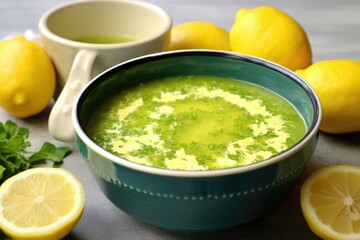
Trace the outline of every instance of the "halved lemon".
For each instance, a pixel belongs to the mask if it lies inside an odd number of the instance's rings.
[[[322,168],[313,173],[303,184],[301,190],[301,205],[304,216],[310,228],[315,234],[324,239],[355,239],[360,239],[360,167],[347,165],[335,165]]]
[[[35,168],[24,171],[6,180],[0,187],[0,227],[3,232],[10,237],[16,239],[33,239],[40,240],[45,239],[49,240],[54,239],[60,239],[66,236],[73,228],[77,223],[81,216],[84,208],[85,200],[83,187],[80,181],[70,172],[62,168]]]

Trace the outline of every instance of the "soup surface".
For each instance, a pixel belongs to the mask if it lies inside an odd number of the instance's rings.
[[[259,86],[236,80],[210,76],[183,76],[155,80],[126,90],[100,104],[94,111],[86,127],[87,133],[98,145],[116,155],[133,162],[154,167],[178,170],[206,170],[228,168],[250,164],[267,159],[282,152],[295,144],[304,136],[306,129],[304,121],[294,107],[288,102],[276,94]]]

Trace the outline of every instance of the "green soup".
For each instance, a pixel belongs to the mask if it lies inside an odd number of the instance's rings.
[[[137,40],[136,38],[124,35],[118,35],[114,36],[110,35],[93,35],[95,36],[90,36],[72,39],[75,41],[87,43],[100,44],[107,44],[122,43],[131,42]]]
[[[228,168],[255,163],[269,158],[282,152],[295,144],[304,136],[306,129],[304,121],[295,108],[288,102],[273,92],[258,86],[241,81],[218,77],[208,76],[184,76],[156,80],[128,89],[105,101],[95,109],[86,127],[87,132],[96,143],[105,149],[118,156],[137,163],[160,168],[183,170],[204,170]]]

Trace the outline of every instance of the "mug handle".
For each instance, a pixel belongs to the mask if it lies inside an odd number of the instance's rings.
[[[50,113],[48,123],[48,127],[50,134],[54,139],[65,142],[69,142],[74,140],[75,136],[75,132],[72,121],[72,111],[74,102],[80,92],[83,88],[89,81],[91,78],[92,69],[97,53],[93,51],[85,50],[80,50],[75,57],[74,61],[71,68],[69,76],[62,91],[61,92]]]

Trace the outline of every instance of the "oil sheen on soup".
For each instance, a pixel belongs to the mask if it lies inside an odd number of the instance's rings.
[[[294,145],[305,135],[306,127],[303,119],[293,105],[275,93],[259,86],[242,81],[220,77],[210,76],[183,76],[179,77],[171,77],[148,82],[125,90],[101,103],[93,112],[86,128],[89,135],[99,146],[120,157],[136,163],[154,167],[175,170],[208,170],[230,168],[251,164],[268,159],[284,151]]]

